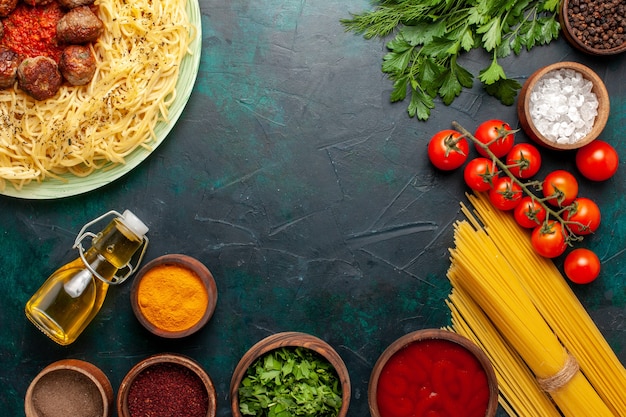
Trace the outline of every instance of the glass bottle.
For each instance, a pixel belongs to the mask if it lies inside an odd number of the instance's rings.
[[[45,334],[60,345],[68,345],[75,341],[99,311],[103,303],[110,285],[121,283],[133,273],[135,269],[130,263],[142,247],[135,265],[139,265],[147,246],[148,240],[145,235],[149,228],[130,211],[126,210],[123,214],[111,211],[86,224],[77,237],[73,247],[78,249],[80,256],[73,261],[61,267],[50,276],[26,304],[25,313],[29,320]],[[102,231],[96,234],[86,231],[88,227],[111,215],[115,216]],[[92,237],[92,246],[85,251],[81,241],[87,237]],[[126,274],[122,276],[116,275],[126,269]]]

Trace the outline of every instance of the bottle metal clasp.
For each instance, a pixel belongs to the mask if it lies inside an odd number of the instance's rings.
[[[86,230],[91,226],[111,216],[121,218],[124,216],[115,210],[111,210],[85,224],[77,235],[73,248],[78,249],[80,257],[86,267],[95,277],[108,284],[113,285],[117,285],[122,283],[133,274],[139,265],[140,265],[148,246],[149,241],[145,234],[142,238],[143,242],[139,254],[135,253],[129,262],[125,265],[118,269],[118,273],[124,269],[127,271],[122,275],[115,274],[112,278],[108,279],[102,276],[96,271],[94,270],[86,259],[84,254],[85,250],[81,242],[86,238],[91,237],[93,241],[98,235]],[[132,263],[134,257],[135,259],[134,266]]]

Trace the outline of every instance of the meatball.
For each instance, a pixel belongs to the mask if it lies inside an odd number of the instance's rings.
[[[29,5],[32,6],[42,6],[50,4],[54,0],[24,0],[24,3]]]
[[[61,85],[62,78],[55,61],[48,57],[42,56],[38,56],[34,58],[27,58],[19,65],[17,73],[18,85],[22,90],[37,100],[44,100],[53,97],[58,91]]]
[[[89,46],[83,45],[70,45],[64,49],[61,55],[59,63],[59,68],[62,75],[71,85],[84,85],[90,82],[96,70],[96,60]]]
[[[19,55],[15,52],[9,49],[4,47],[0,47],[0,88],[4,89],[5,88],[11,87],[15,84],[17,77],[17,70],[20,63]]]
[[[81,6],[72,9],[60,19],[57,25],[57,39],[62,43],[77,44],[81,44],[95,41],[104,32],[104,23],[92,11],[88,6]]]
[[[68,9],[72,9],[81,6],[87,6],[93,4],[95,0],[58,0],[59,4],[64,7]]]
[[[9,15],[16,7],[18,3],[18,0],[0,0],[0,17],[5,17]]]

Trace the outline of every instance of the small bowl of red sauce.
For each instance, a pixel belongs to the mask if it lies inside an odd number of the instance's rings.
[[[384,351],[377,361],[371,374],[368,389],[368,402],[372,417],[422,417],[435,416],[492,417],[496,415],[498,404],[498,387],[494,369],[486,354],[475,344],[468,339],[455,333],[439,329],[426,329],[410,333],[396,340]]]

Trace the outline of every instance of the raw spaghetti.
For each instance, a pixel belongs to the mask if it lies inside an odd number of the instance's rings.
[[[110,163],[119,164],[124,163],[125,157],[139,147],[149,148],[155,139],[154,127],[159,120],[167,120],[169,107],[176,97],[176,84],[182,59],[190,51],[189,46],[195,35],[195,29],[191,25],[185,8],[187,0],[135,0],[128,2],[117,0],[97,0],[98,15],[105,25],[105,32],[92,47],[97,61],[97,72],[88,86],[76,87],[64,85],[54,98],[38,102],[16,88],[0,91],[0,189],[4,189],[8,183],[18,189],[32,181],[42,181],[68,172],[77,176],[86,176]]]
[[[486,329],[494,326],[507,342],[508,346],[523,359],[538,381],[532,385],[549,392],[565,416],[613,415],[618,416],[626,415],[623,395],[626,385],[626,375],[623,367],[556,267],[551,261],[537,255],[532,248],[527,233],[517,226],[509,214],[494,209],[483,194],[469,196],[474,212],[464,206],[463,210],[469,221],[457,222],[455,237],[456,248],[451,250],[452,260],[449,275],[453,288],[449,303],[453,316],[453,328],[461,334],[470,335],[479,340],[494,362],[495,368],[512,369],[509,353],[497,344],[492,332],[486,335]],[[523,416],[548,415],[547,408],[538,414],[524,411],[536,405],[514,388],[522,369],[498,382],[508,390],[508,394],[501,392],[516,413],[509,414]],[[546,379],[554,374],[559,375],[565,367],[574,375],[582,373],[592,388],[574,394],[570,392],[571,382]],[[585,409],[585,405],[571,407],[575,401],[595,402],[597,406]],[[546,373],[546,366],[554,368]],[[566,361],[562,352],[568,352]]]

